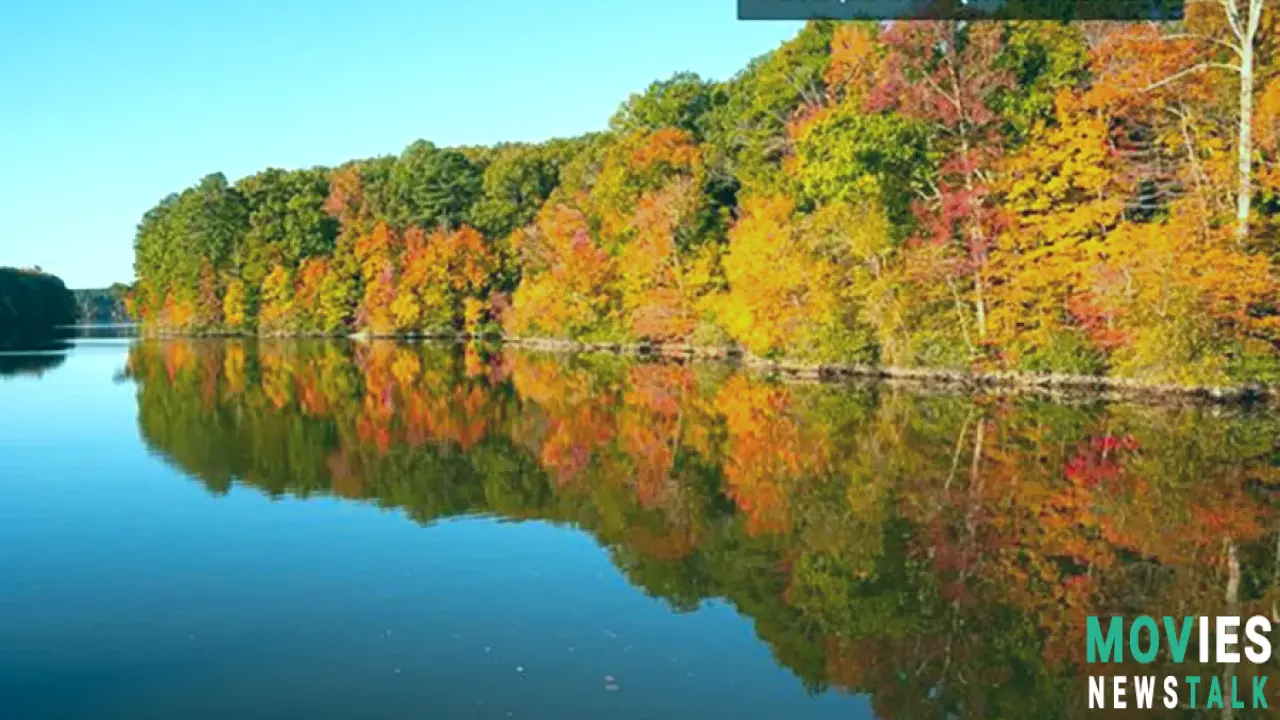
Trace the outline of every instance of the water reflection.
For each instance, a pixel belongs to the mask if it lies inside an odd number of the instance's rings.
[[[330,495],[401,508],[420,523],[474,514],[565,523],[596,536],[633,584],[681,611],[723,597],[750,618],[775,658],[813,689],[868,693],[882,717],[1076,716],[1086,712],[1085,619],[1087,615],[1277,614],[1280,603],[1280,536],[1272,493],[1280,484],[1280,420],[1269,414],[1200,407],[1159,408],[1097,403],[1065,405],[1030,399],[935,397],[883,389],[785,385],[716,365],[687,365],[429,345],[214,341],[138,343],[130,353],[127,373],[137,381],[140,430],[149,446],[220,494],[238,482],[272,495]],[[1131,674],[1235,674],[1241,683],[1268,668],[1172,666],[1164,654],[1152,665],[1123,668]]]
[[[0,352],[0,378],[21,375],[30,375],[39,377],[65,363],[66,357],[64,353],[51,351],[40,351],[38,352]]]
[[[137,337],[137,327],[131,324],[100,324],[96,325],[71,325],[54,327],[45,334],[36,338],[24,336],[19,343],[15,338],[7,343],[0,343],[0,378],[21,375],[40,377],[64,364],[68,353],[79,345],[101,341]]]
[[[67,338],[92,339],[131,338],[139,336],[139,327],[133,323],[90,323],[64,326],[57,327],[58,332]]]

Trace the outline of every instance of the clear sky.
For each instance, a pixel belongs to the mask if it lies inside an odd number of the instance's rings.
[[[650,82],[687,69],[720,80],[798,31],[798,23],[738,22],[735,0],[188,0],[0,0],[0,265],[39,266],[62,277],[73,288],[132,281],[132,238],[141,214],[168,193],[188,186],[209,172],[223,171],[231,181],[265,168],[331,165],[355,158],[397,152],[418,137],[447,145],[539,140],[600,129],[621,101]]]

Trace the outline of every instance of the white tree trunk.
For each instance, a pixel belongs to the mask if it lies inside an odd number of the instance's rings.
[[[1255,87],[1255,44],[1264,6],[1269,0],[1220,0],[1235,39],[1234,47],[1239,59],[1239,118],[1237,168],[1238,173],[1236,235],[1242,241],[1249,236],[1253,188],[1252,183],[1252,166],[1253,144],[1252,140],[1253,98]]]
[[[1253,52],[1251,43],[1244,47],[1240,76],[1240,116],[1238,157],[1237,226],[1236,231],[1237,237],[1243,240],[1248,236],[1252,196],[1252,137],[1253,97]]]

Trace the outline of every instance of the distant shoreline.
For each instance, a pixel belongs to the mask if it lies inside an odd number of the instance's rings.
[[[709,347],[678,343],[635,343],[584,341],[550,338],[505,336],[498,334],[435,333],[376,334],[367,333],[335,334],[306,333],[262,334],[222,332],[208,333],[183,333],[149,330],[138,325],[139,337],[159,339],[218,339],[244,338],[264,340],[347,339],[355,342],[386,341],[485,342],[549,352],[719,361],[774,375],[789,381],[831,383],[875,382],[948,392],[1029,394],[1061,399],[1133,400],[1166,404],[1178,402],[1229,405],[1280,405],[1280,388],[1259,384],[1219,386],[1154,383],[1127,378],[1053,373],[975,371],[827,363],[805,363],[756,357],[736,347]]]

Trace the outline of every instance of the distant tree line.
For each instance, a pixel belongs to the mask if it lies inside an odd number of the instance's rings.
[[[913,367],[1105,374],[1176,383],[1280,382],[1280,282],[1280,51],[1280,12],[1265,0],[1204,0],[1187,4],[1185,20],[1176,23],[980,22],[814,23],[724,83],[680,73],[626,100],[603,132],[548,143],[449,148],[418,140],[396,156],[351,161],[336,168],[270,169],[232,183],[218,173],[162,200],[138,225],[132,310],[146,325],[173,331],[278,334],[501,332],[511,335],[738,346],[758,356]]]
[[[0,266],[0,350],[45,344],[53,338],[55,326],[75,323],[78,311],[74,298],[61,279],[38,269],[22,269]]]
[[[78,318],[81,323],[100,324],[125,323],[131,320],[125,306],[125,301],[130,289],[127,285],[117,283],[107,288],[99,289],[80,289],[72,290],[78,309]]]

